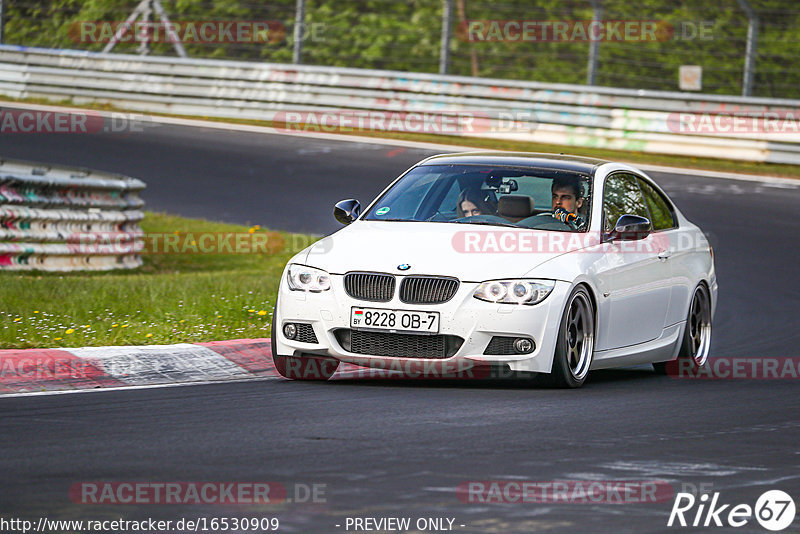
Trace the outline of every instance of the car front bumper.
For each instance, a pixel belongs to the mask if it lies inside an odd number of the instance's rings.
[[[440,304],[410,305],[400,301],[396,294],[390,302],[375,303],[352,298],[345,292],[342,275],[331,275],[331,290],[315,293],[289,290],[285,271],[280,284],[274,326],[275,353],[284,356],[298,356],[305,354],[331,357],[341,361],[363,366],[384,369],[400,369],[397,363],[416,362],[443,365],[450,369],[464,370],[476,366],[506,364],[513,371],[550,373],[561,315],[570,289],[570,283],[557,281],[551,294],[537,305],[496,304],[478,300],[472,296],[479,283],[461,282],[455,295],[450,301]],[[459,337],[464,341],[450,358],[406,358],[399,353],[395,356],[382,356],[349,352],[337,338],[337,331],[350,329],[351,307],[381,308],[396,310],[409,310],[440,313],[439,334]],[[532,352],[525,354],[485,355],[485,350],[494,336],[531,338],[535,346]],[[318,343],[312,343],[286,339],[282,326],[288,322],[310,324]]]

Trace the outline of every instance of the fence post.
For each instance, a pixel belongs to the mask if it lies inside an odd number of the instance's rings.
[[[296,0],[296,10],[294,30],[293,57],[293,64],[300,64],[302,61],[302,47],[305,29],[305,0]]]
[[[740,6],[745,12],[748,18],[748,29],[746,45],[745,68],[744,66],[742,96],[751,96],[753,88],[753,81],[755,66],[755,58],[757,51],[758,29],[759,20],[757,14],[748,3],[747,0],[737,0]]]
[[[452,22],[453,4],[453,0],[443,0],[442,32],[440,56],[439,67],[439,74],[448,74],[450,65],[450,46]]]
[[[152,0],[148,0],[142,4],[141,18],[142,22],[146,25],[150,22],[152,15],[153,11]],[[142,41],[137,49],[137,53],[141,55],[149,55],[150,51],[150,34],[148,33],[146,38]]]
[[[596,85],[596,81],[598,61],[599,40],[595,39],[592,39],[590,34],[590,43],[587,72],[587,85]],[[599,0],[591,0],[593,11],[593,21],[596,22],[602,20],[602,6]]]
[[[0,44],[4,44],[4,31],[5,19],[4,4],[4,0],[0,0]]]
[[[736,0],[747,16],[747,43],[745,51],[744,64],[744,74],[742,77],[742,96],[750,96],[753,92],[753,74],[756,68],[756,53],[758,49],[758,15],[746,0]]]

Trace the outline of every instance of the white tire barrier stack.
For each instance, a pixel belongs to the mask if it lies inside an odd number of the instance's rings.
[[[0,270],[27,270],[62,271],[128,269],[140,266],[142,262],[139,254],[143,248],[143,234],[139,224],[144,215],[141,209],[145,203],[137,194],[146,186],[141,180],[99,172],[5,160],[0,160]]]

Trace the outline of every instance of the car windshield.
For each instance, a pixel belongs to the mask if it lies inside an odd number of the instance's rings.
[[[564,170],[517,167],[500,167],[480,165],[425,165],[414,168],[405,175],[376,202],[363,218],[367,220],[400,221],[418,221],[508,226],[557,231],[586,232],[591,205],[591,183],[588,175]]]

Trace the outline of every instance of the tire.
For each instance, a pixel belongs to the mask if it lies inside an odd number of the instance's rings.
[[[553,386],[563,388],[577,388],[582,386],[587,378],[593,357],[595,334],[595,311],[588,289],[583,286],[578,286],[573,290],[568,299],[561,320],[554,356],[553,367],[550,374],[543,376],[546,382]]]
[[[277,300],[274,308],[271,331],[271,347],[273,360],[276,371],[284,378],[295,380],[322,381],[328,380],[337,370],[339,363],[336,359],[310,355],[296,356],[286,356],[277,354],[276,343],[276,327],[279,323],[277,317]]]
[[[691,299],[685,327],[677,360],[653,363],[654,370],[659,374],[676,374],[684,371],[687,364],[691,372],[695,372],[706,364],[708,358],[711,340],[712,323],[710,294],[706,285],[701,283],[697,286]]]

